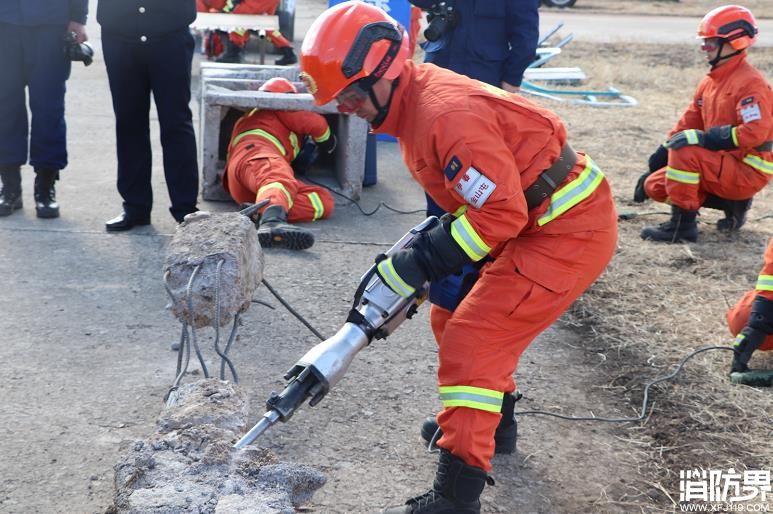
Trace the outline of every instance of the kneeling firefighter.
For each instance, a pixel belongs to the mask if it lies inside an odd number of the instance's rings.
[[[402,28],[380,8],[358,1],[346,1],[325,11],[310,27],[301,49],[301,78],[319,106],[335,100],[339,111],[367,119],[375,132],[397,136],[406,165],[414,178],[444,211],[454,213],[412,241],[411,245],[377,261],[376,271],[383,282],[399,296],[409,298],[427,282],[434,283],[472,263],[480,269],[478,279],[457,305],[431,306],[431,325],[439,347],[438,388],[444,409],[436,416],[442,435],[436,443],[442,449],[433,488],[399,506],[386,509],[386,513],[479,513],[481,497],[495,450],[494,438],[506,398],[515,391],[514,374],[520,354],[602,273],[615,251],[617,235],[616,214],[609,185],[593,160],[569,147],[565,125],[555,114],[519,96],[429,64],[414,64],[409,58],[409,42]]]

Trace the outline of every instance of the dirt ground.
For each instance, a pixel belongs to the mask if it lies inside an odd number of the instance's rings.
[[[175,357],[168,345],[176,339],[173,319],[162,310],[165,300],[159,277],[168,231],[147,231],[116,239],[74,223],[48,233],[40,248],[47,259],[31,259],[26,249],[41,244],[39,228],[2,231],[1,276],[14,277],[0,297],[1,312],[0,329],[8,341],[0,347],[4,415],[0,420],[0,513],[102,513],[112,494],[112,468],[128,441],[149,434],[174,373]],[[724,310],[754,283],[773,222],[773,196],[765,190],[756,197],[749,224],[737,235],[723,236],[713,227],[718,215],[710,210],[701,214],[702,237],[697,244],[661,246],[639,240],[641,227],[668,219],[664,206],[630,203],[631,191],[649,156],[684,108],[705,69],[697,49],[639,45],[595,45],[572,42],[554,66],[582,66],[593,89],[612,85],[641,102],[632,109],[595,109],[539,100],[565,118],[573,146],[592,155],[611,181],[619,210],[637,213],[633,220],[621,221],[619,250],[607,272],[558,324],[528,348],[516,377],[525,397],[518,410],[542,409],[569,415],[633,416],[640,407],[643,383],[667,372],[689,351],[710,344],[731,344],[724,322]],[[726,352],[696,357],[674,383],[654,388],[654,409],[644,423],[610,424],[561,421],[541,416],[520,416],[517,454],[495,457],[493,474],[497,483],[483,492],[484,513],[676,513],[681,469],[769,469],[773,454],[771,391],[728,385]],[[438,408],[435,385],[436,356],[425,309],[385,342],[377,342],[359,355],[346,377],[318,407],[303,407],[289,423],[275,426],[260,442],[283,460],[303,462],[326,472],[328,482],[305,512],[366,513],[424,491],[431,483],[436,457],[421,447],[418,429],[423,418]],[[354,287],[376,255],[422,217],[382,212],[366,219],[352,206],[340,205],[335,218],[317,227],[318,245],[305,253],[267,252],[265,276],[276,289],[324,335],[331,335],[344,321]],[[275,311],[256,303],[245,317],[233,355],[243,385],[251,392],[256,420],[270,391],[283,387],[282,374],[317,340],[261,287],[257,298],[273,304]],[[419,190],[408,182],[395,146],[381,145],[378,186],[365,191],[363,205],[373,208],[380,200],[409,210],[423,205]],[[773,73],[773,50],[758,50],[751,58],[769,75]],[[64,205],[76,204],[75,189],[63,188]],[[773,367],[773,357],[757,356],[754,365]],[[70,266],[74,255],[84,274],[78,276]],[[202,333],[202,347],[212,340]]]

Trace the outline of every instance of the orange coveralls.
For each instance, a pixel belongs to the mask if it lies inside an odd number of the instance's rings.
[[[761,151],[756,148],[773,139],[773,93],[763,75],[746,60],[746,53],[742,53],[711,71],[700,83],[695,93],[693,101],[669,135],[688,129],[708,130],[713,127],[731,125],[735,127],[734,138],[738,148],[726,151],[711,151],[697,145],[692,145],[668,152],[668,166],[650,175],[645,183],[646,193],[655,201],[671,203],[686,210],[699,210],[709,193],[729,201],[750,199],[773,178],[773,151]]]
[[[326,141],[332,134],[324,117],[316,113],[301,111],[273,111],[256,109],[240,118],[234,126],[228,152],[228,158],[222,185],[237,203],[256,203],[264,199],[270,199],[269,205],[281,205],[288,213],[288,222],[301,222],[327,218],[334,212],[334,202],[331,193],[322,187],[307,184],[295,179],[291,164],[299,152],[305,135],[309,135],[317,142]]]
[[[245,0],[237,5],[228,13],[239,14],[263,14],[274,15],[279,4],[279,0]],[[227,0],[197,0],[197,11],[202,12],[221,12],[227,4]],[[266,36],[272,44],[278,48],[284,48],[293,46],[278,30],[272,30],[267,32]],[[249,40],[249,30],[234,31],[229,33],[229,40],[241,48],[244,48]]]
[[[515,390],[513,375],[520,356],[533,339],[555,321],[604,270],[616,249],[617,231],[616,213],[609,186],[600,169],[586,156],[578,153],[576,165],[550,198],[529,212],[523,191],[555,162],[567,140],[565,126],[555,114],[519,96],[430,64],[417,65],[408,60],[400,76],[387,118],[376,130],[396,136],[410,173],[439,206],[458,215],[452,226],[452,236],[469,257],[479,262],[487,253],[495,259],[485,264],[474,287],[453,313],[433,304],[430,322],[439,347],[439,388],[444,409],[437,417],[444,436],[436,443],[470,465],[489,471],[494,450],[494,432],[499,422],[502,395]]]
[[[773,300],[773,238],[771,238],[765,251],[763,267],[759,274],[755,289],[748,291],[737,303],[734,307],[727,312],[726,317],[731,334],[735,336],[745,328],[748,322],[754,300],[756,296],[762,296],[769,300]],[[758,349],[760,351],[769,351],[773,350],[773,335],[769,335]]]

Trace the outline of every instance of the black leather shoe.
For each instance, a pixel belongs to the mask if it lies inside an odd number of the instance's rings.
[[[145,226],[150,224],[150,215],[138,218],[129,217],[125,212],[118,216],[106,222],[105,227],[108,232],[126,231],[131,229],[136,226]]]

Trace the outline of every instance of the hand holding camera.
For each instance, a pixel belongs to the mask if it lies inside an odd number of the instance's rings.
[[[90,43],[86,42],[88,38],[86,34],[85,28],[81,23],[71,22],[68,26],[68,31],[65,35],[64,40],[64,58],[73,61],[78,61],[83,62],[85,66],[89,66],[93,62],[94,50]]]
[[[433,42],[439,39],[447,32],[453,28],[458,24],[459,17],[453,5],[445,1],[440,1],[432,5],[427,11],[427,15],[428,25],[423,34],[427,40]]]

